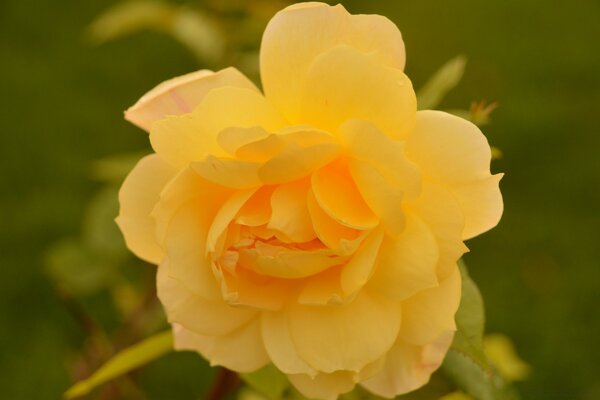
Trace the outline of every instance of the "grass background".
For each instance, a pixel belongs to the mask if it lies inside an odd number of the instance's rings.
[[[488,331],[511,335],[520,354],[534,367],[530,380],[518,385],[525,399],[573,399],[594,400],[600,398],[600,322],[598,318],[600,265],[600,156],[600,50],[600,2],[593,0],[554,2],[537,0],[375,1],[341,1],[352,12],[384,14],[402,29],[408,53],[407,72],[418,88],[443,62],[461,52],[469,58],[465,79],[442,105],[448,108],[467,107],[473,99],[487,99],[500,103],[491,125],[483,129],[492,144],[503,150],[504,157],[493,164],[493,170],[507,173],[502,183],[506,213],[497,229],[468,243],[472,252],[465,257],[472,275],[480,286],[487,305]],[[150,149],[145,134],[122,120],[122,111],[155,83],[199,68],[196,60],[180,45],[160,33],[144,33],[98,47],[91,46],[82,38],[86,25],[115,0],[0,0],[0,180],[0,399],[56,399],[70,383],[64,358],[80,348],[85,336],[64,309],[43,270],[43,252],[54,240],[79,233],[84,207],[99,186],[89,179],[89,160],[116,153]],[[205,362],[193,354],[173,354],[143,370],[142,383],[150,399],[195,398],[205,391],[210,377]]]

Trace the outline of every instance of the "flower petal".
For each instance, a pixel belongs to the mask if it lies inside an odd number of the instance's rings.
[[[300,356],[308,365],[321,372],[331,372],[342,370],[358,372],[365,366],[381,357],[392,345],[395,341],[400,327],[401,313],[399,306],[395,303],[373,297],[361,291],[353,301],[345,305],[316,307],[292,304],[289,309],[289,326],[293,342]]]
[[[223,234],[232,220],[234,219],[236,215],[247,201],[254,194],[256,190],[252,189],[247,190],[241,190],[234,193],[230,198],[226,200],[215,215],[208,231],[206,242],[206,252],[215,252],[217,248],[217,242]]]
[[[260,164],[229,158],[219,158],[212,155],[207,155],[202,161],[194,162],[192,168],[197,174],[210,181],[220,185],[232,188],[245,189],[260,186],[261,182],[258,175]]]
[[[351,15],[340,5],[331,7],[323,3],[301,3],[287,8],[275,15],[268,25],[263,35],[260,58],[261,76],[266,95],[291,122],[299,123],[300,99],[310,65],[319,54],[341,44],[346,44],[366,53],[372,53],[380,63],[399,69],[403,68],[405,60],[404,45],[398,28],[387,18],[377,15]]]
[[[421,195],[413,202],[407,203],[407,213],[413,213],[419,217],[429,228],[435,237],[438,244],[439,258],[437,273],[439,279],[443,279],[449,275],[454,269],[457,261],[468,249],[462,242],[462,235],[464,224],[464,214],[456,198],[445,187],[428,182],[423,182],[422,191]]]
[[[259,369],[271,362],[265,350],[260,329],[260,318],[255,318],[254,320],[234,331],[225,335],[215,336],[200,335],[175,324],[173,328],[174,334],[174,344],[176,350],[191,350],[199,353],[210,362],[211,366],[219,365],[238,372],[251,372]]]
[[[225,87],[211,90],[194,111],[188,114],[167,117],[154,123],[150,136],[151,144],[155,151],[172,164],[178,166],[184,166],[194,161],[200,161],[208,154],[216,156],[227,156],[227,152],[221,148],[218,142],[219,133],[225,129],[233,127],[244,128],[261,127],[270,131],[275,131],[282,128],[286,124],[281,117],[261,94],[253,90],[233,87]]]
[[[325,213],[341,224],[350,228],[363,229],[370,229],[375,227],[379,222],[377,217],[366,204],[348,171],[347,166],[339,162],[330,164],[316,171],[312,176],[312,187],[313,193],[318,204]]]
[[[375,375],[361,384],[366,389],[379,396],[390,398],[412,391],[426,384],[429,380],[432,373],[439,368],[452,341],[453,332],[443,332],[433,343],[422,346],[411,345],[399,339],[385,357],[385,363],[382,369]]]
[[[359,290],[368,282],[374,272],[376,259],[384,236],[383,231],[379,229],[371,233],[362,244],[361,246],[346,265],[343,267],[340,278],[340,282],[342,290],[346,296],[356,293]]]
[[[304,361],[300,357],[295,347],[289,330],[287,313],[285,312],[266,312],[262,313],[262,333],[266,350],[275,366],[280,370],[286,374],[306,374],[314,376],[317,372]]]
[[[272,194],[271,199],[272,215],[267,227],[278,231],[282,233],[293,242],[308,242],[316,238],[309,212],[307,206],[307,196],[310,184],[306,179],[285,184],[279,185]]]
[[[216,72],[201,70],[171,79],[160,84],[146,94],[134,105],[125,112],[125,119],[149,132],[153,123],[170,115],[179,115],[191,112],[212,89],[227,86],[233,86],[258,91],[254,84],[240,72],[236,69],[231,67]]]
[[[403,323],[400,332],[400,338],[405,342],[416,345],[425,345],[432,342],[445,331],[454,331],[456,328],[454,317],[460,303],[461,291],[461,279],[458,267],[455,267],[453,271],[445,280],[441,281],[438,287],[424,290],[402,302]]]
[[[338,46],[320,55],[311,66],[307,77],[301,100],[301,121],[331,132],[336,132],[342,123],[352,119],[358,119],[370,122],[387,135],[393,138],[403,138],[413,129],[416,115],[416,97],[410,79],[399,69],[391,68],[381,64],[375,55],[363,53],[349,46]]]
[[[428,227],[414,215],[407,219],[406,229],[400,237],[394,238],[388,236],[384,240],[380,250],[375,272],[369,282],[371,290],[396,301],[405,299],[424,289],[435,287],[438,283],[436,269],[438,262],[438,246],[435,238]]]
[[[157,277],[157,286],[158,296],[165,309],[169,322],[179,324],[189,330],[199,334],[212,336],[229,334],[245,325],[257,316],[257,311],[230,306],[222,300],[209,300],[192,292],[181,282],[169,276],[169,262],[159,265]]]
[[[307,206],[310,214],[313,227],[319,239],[328,247],[334,249],[339,249],[341,240],[351,240],[356,239],[359,235],[359,231],[347,227],[340,224],[332,218],[319,206],[311,189],[308,194],[307,201]]]
[[[331,373],[320,373],[313,377],[304,374],[294,375],[288,375],[289,381],[301,394],[311,399],[336,400],[340,394],[350,392],[356,384],[353,378],[354,374],[347,371],[338,371]]]
[[[161,246],[156,239],[156,224],[151,215],[151,211],[159,200],[159,195],[168,181],[172,179],[176,172],[173,168],[158,156],[153,154],[145,157],[140,160],[124,181],[119,192],[120,211],[116,221],[124,236],[128,248],[137,256],[151,263],[157,264],[161,262],[164,252]]]
[[[476,125],[461,118],[440,111],[418,111],[416,128],[405,143],[409,157],[421,167],[424,177],[435,182],[446,186],[457,198],[465,214],[465,222],[463,239],[468,239],[489,230],[497,224],[503,211],[502,199],[498,187],[499,176],[492,177],[490,173],[491,150],[487,140]]]

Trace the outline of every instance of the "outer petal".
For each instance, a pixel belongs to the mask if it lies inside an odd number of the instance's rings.
[[[200,161],[208,154],[216,156],[227,156],[227,152],[221,148],[218,142],[219,133],[227,128],[237,127],[242,128],[261,127],[270,131],[276,131],[286,125],[282,118],[260,93],[250,89],[234,87],[224,87],[211,90],[197,107],[191,113],[177,116],[172,116],[158,121],[153,125],[150,137],[151,143],[155,151],[172,164],[178,166],[183,166],[195,161]]]
[[[288,316],[286,312],[266,312],[262,313],[262,333],[266,350],[276,367],[286,374],[307,374],[313,377],[317,372],[312,368],[300,357],[292,339],[288,324]]]
[[[455,196],[448,190],[442,186],[424,181],[421,195],[414,201],[407,204],[408,213],[413,213],[427,225],[435,237],[438,244],[439,252],[439,259],[437,271],[439,279],[443,279],[449,275],[454,269],[458,260],[468,249],[462,242],[462,234],[464,226],[464,214]]]
[[[413,129],[416,113],[416,97],[410,81],[400,69],[391,68],[381,64],[375,55],[363,53],[349,46],[338,46],[320,55],[311,66],[308,73],[300,104],[301,112],[301,121],[335,133],[340,125],[351,119],[358,119],[370,122],[387,135],[394,138],[403,138]]]
[[[221,300],[208,300],[192,292],[181,282],[169,276],[169,263],[164,263],[158,268],[157,283],[158,296],[165,309],[169,322],[179,324],[185,328],[199,334],[213,336],[229,334],[242,327],[257,316],[256,311],[233,307]]]
[[[165,162],[158,155],[149,155],[140,160],[125,180],[119,192],[120,211],[116,221],[122,231],[128,248],[139,257],[149,262],[156,264],[160,263],[164,255],[162,247],[156,241],[156,226],[155,221],[150,214],[159,199],[159,194],[167,183],[176,173],[175,169]]]
[[[373,377],[361,383],[362,386],[379,396],[390,398],[412,391],[424,385],[428,382],[431,375],[441,364],[452,341],[453,332],[444,332],[432,343],[422,346],[411,345],[399,339],[386,356],[384,367]]]
[[[301,358],[312,367],[319,371],[328,373],[340,370],[346,370],[358,372],[368,364],[380,358],[392,345],[396,339],[400,327],[401,311],[397,304],[369,296],[362,290],[351,303],[333,307],[316,307],[294,304],[289,307],[289,326],[293,342]]]
[[[300,99],[309,67],[319,54],[341,44],[346,44],[366,53],[373,53],[380,63],[399,69],[403,68],[405,60],[404,45],[398,28],[386,18],[378,15],[351,15],[340,5],[332,7],[322,3],[301,3],[289,7],[279,13],[271,20],[266,29],[262,40],[260,60],[262,81],[267,97],[272,100],[290,121],[298,123]]]
[[[225,86],[233,86],[258,91],[254,84],[239,71],[231,67],[216,72],[202,70],[191,73],[163,82],[147,93],[134,105],[125,112],[125,119],[149,132],[153,122],[164,118],[169,115],[178,115],[191,112],[202,100],[210,90]]]
[[[173,328],[175,345],[175,350],[191,350],[199,353],[208,360],[212,366],[220,365],[232,370],[240,372],[251,372],[261,368],[268,364],[270,360],[264,348],[260,330],[260,320],[257,318],[236,330],[228,334],[219,336],[209,336],[197,334],[175,323]]]
[[[463,238],[467,239],[489,230],[497,224],[503,211],[501,195],[498,186],[499,177],[492,180],[490,172],[491,150],[486,138],[475,125],[461,118],[440,111],[418,111],[415,129],[406,142],[408,156],[420,166],[425,178],[446,186],[457,197],[465,215]]]
[[[436,269],[439,256],[438,248],[435,238],[428,227],[416,217],[412,216],[407,220],[406,229],[399,238],[386,237],[380,250],[375,272],[369,283],[369,287],[373,292],[382,294],[393,300],[403,300],[424,289],[435,287],[438,283]]]
[[[454,317],[460,303],[461,291],[461,279],[459,270],[456,266],[450,276],[441,282],[438,287],[425,290],[402,302],[403,322],[399,337],[404,341],[416,345],[425,345],[432,342],[445,331],[453,331],[456,329]]]
[[[354,388],[355,384],[353,377],[353,373],[346,371],[339,371],[331,373],[320,373],[313,377],[306,375],[289,375],[288,377],[293,386],[303,395],[311,399],[336,400],[340,394],[346,393],[350,391]]]

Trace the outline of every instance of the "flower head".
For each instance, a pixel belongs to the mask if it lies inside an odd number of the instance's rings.
[[[264,94],[236,69],[197,72],[160,84],[126,112],[126,118],[149,132],[154,153],[141,160],[125,181],[120,192],[121,211],[117,221],[131,250],[141,258],[158,265],[158,293],[174,329],[176,348],[196,350],[215,364],[246,373],[272,363],[288,376],[293,385],[308,397],[328,399],[348,391],[358,383],[378,395],[390,397],[421,387],[439,366],[452,340],[455,314],[460,300],[460,276],[456,262],[467,249],[462,242],[495,226],[502,214],[502,201],[498,186],[500,175],[490,175],[490,147],[476,125],[440,111],[416,111],[416,97],[410,81],[403,72],[405,57],[401,34],[392,22],[379,15],[351,15],[340,5],[332,7],[321,3],[301,3],[284,9],[271,20],[263,36],[260,61]]]

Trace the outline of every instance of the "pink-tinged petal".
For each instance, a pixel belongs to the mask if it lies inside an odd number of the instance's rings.
[[[267,96],[289,120],[295,123],[299,122],[299,106],[308,71],[314,60],[322,53],[336,46],[344,44],[352,47],[361,52],[373,54],[379,63],[402,70],[405,62],[404,44],[398,28],[387,18],[377,15],[351,15],[341,5],[333,6],[315,2],[295,4],[283,10],[273,17],[265,30],[261,46],[260,62],[262,82]]]
[[[463,239],[474,237],[492,228],[498,223],[503,211],[502,199],[498,186],[501,175],[492,176],[490,172],[491,152],[488,141],[476,125],[461,118],[439,111],[419,111],[414,132],[407,138],[406,147],[409,158],[419,165],[425,179],[446,186],[458,200],[465,216]]]
[[[371,378],[361,383],[363,387],[375,394],[387,398],[393,398],[399,395],[418,389],[428,382],[432,373],[439,368],[453,339],[453,332],[448,331],[443,333],[433,342],[424,346],[412,345],[399,340],[386,355],[383,368]]]
[[[256,318],[245,325],[226,335],[212,336],[198,334],[177,324],[173,326],[175,350],[191,350],[199,353],[210,362],[211,366],[221,366],[239,372],[253,372],[267,365],[270,360],[264,348],[260,330],[260,319]]]
[[[277,131],[287,124],[269,102],[258,92],[249,89],[229,86],[211,90],[191,113],[175,116],[170,116],[155,122],[152,127],[150,138],[153,149],[166,160],[175,166],[182,167],[194,161],[201,161],[208,155],[223,157],[229,156],[219,143],[220,132],[234,128],[254,128],[259,127],[269,131]]]
[[[128,248],[139,257],[151,263],[159,264],[164,256],[164,252],[161,245],[156,241],[156,224],[154,219],[151,215],[152,210],[158,201],[160,193],[168,182],[173,178],[176,170],[156,155],[149,155],[140,160],[125,180],[119,192],[120,211],[116,221],[124,236]]]
[[[125,112],[125,119],[149,132],[153,123],[170,115],[179,115],[189,113],[195,108],[212,89],[227,86],[233,86],[258,91],[255,85],[239,71],[231,67],[216,72],[202,70],[191,73],[163,82],[147,93],[134,105]]]
[[[399,337],[405,342],[416,345],[425,345],[432,342],[445,331],[454,331],[456,327],[454,318],[460,302],[461,292],[461,279],[459,270],[456,266],[452,273],[436,287],[424,290],[402,302],[403,321]]]

